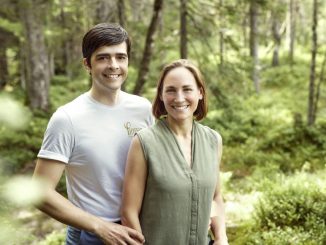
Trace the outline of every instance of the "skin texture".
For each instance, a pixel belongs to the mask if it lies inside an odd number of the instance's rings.
[[[118,45],[104,46],[99,48],[92,54],[91,61],[91,65],[88,65],[86,59],[84,59],[84,64],[87,71],[91,74],[92,82],[92,87],[90,91],[92,97],[96,100],[104,104],[108,105],[112,105],[116,104],[118,100],[118,96],[121,86],[127,77],[128,71],[128,58],[126,48],[126,43],[124,42]]]
[[[177,67],[168,72],[164,80],[163,87],[160,96],[161,101],[163,101],[167,114],[167,121],[170,128],[173,132],[182,150],[186,160],[190,167],[192,166],[191,157],[191,135],[193,119],[193,115],[197,108],[199,100],[203,99],[202,91],[198,87],[195,79],[192,73],[186,67]],[[123,192],[122,219],[123,224],[136,230],[141,232],[141,228],[139,219],[139,215],[141,208],[145,189],[147,173],[147,166],[140,142],[138,137],[134,137],[128,154]],[[220,183],[218,182],[215,189],[214,196],[212,201],[213,209],[211,220],[211,228],[215,238],[215,245],[228,245],[226,233],[224,206],[220,188]],[[222,152],[222,138],[217,134],[219,144],[218,147],[218,158],[220,163]]]
[[[68,225],[84,230],[95,233],[106,244],[118,245],[123,244],[129,244],[134,245],[141,244],[145,241],[143,235],[135,230],[121,225],[106,221],[100,218],[88,213],[77,207],[56,191],[56,187],[62,175],[65,168],[65,163],[53,160],[38,158],[33,178],[45,180],[45,192],[43,202],[39,205],[39,209],[57,220]],[[84,64],[92,79],[92,86],[90,90],[90,94],[94,99],[103,104],[114,106],[119,100],[119,94],[121,86],[128,74],[128,59],[125,42],[120,44],[109,46],[103,46],[97,49],[92,55],[91,60],[91,64],[87,64],[86,59],[84,59]]]

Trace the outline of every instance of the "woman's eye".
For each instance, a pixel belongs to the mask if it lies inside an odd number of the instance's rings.
[[[167,93],[171,93],[175,91],[173,90],[169,89],[171,90],[166,90],[165,92]]]

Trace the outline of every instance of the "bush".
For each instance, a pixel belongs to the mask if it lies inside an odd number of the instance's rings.
[[[66,235],[65,231],[53,231],[53,232],[46,236],[46,238],[37,245],[64,245],[65,243],[65,239]]]
[[[271,188],[265,191],[256,207],[254,215],[254,223],[251,227],[252,234],[249,232],[245,239],[245,244],[326,244],[326,193],[325,188],[326,181],[306,173],[301,173],[291,178],[289,177],[281,179]],[[319,176],[324,176],[324,172]]]

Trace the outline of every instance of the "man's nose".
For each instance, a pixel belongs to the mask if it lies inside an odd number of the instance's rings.
[[[116,59],[116,58],[113,57],[113,59],[112,57],[108,63],[109,68],[112,69],[118,69],[119,67],[118,63]]]

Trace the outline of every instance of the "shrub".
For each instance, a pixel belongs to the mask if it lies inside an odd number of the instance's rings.
[[[252,228],[255,230],[251,235],[248,235],[246,244],[326,244],[326,200],[325,181],[315,177],[309,174],[301,173],[292,178],[286,178],[273,186],[271,189],[265,191],[257,205],[254,216],[255,223]]]
[[[65,235],[66,237],[65,231],[53,231],[53,232],[46,236],[46,238],[37,245],[64,245],[65,243]]]

